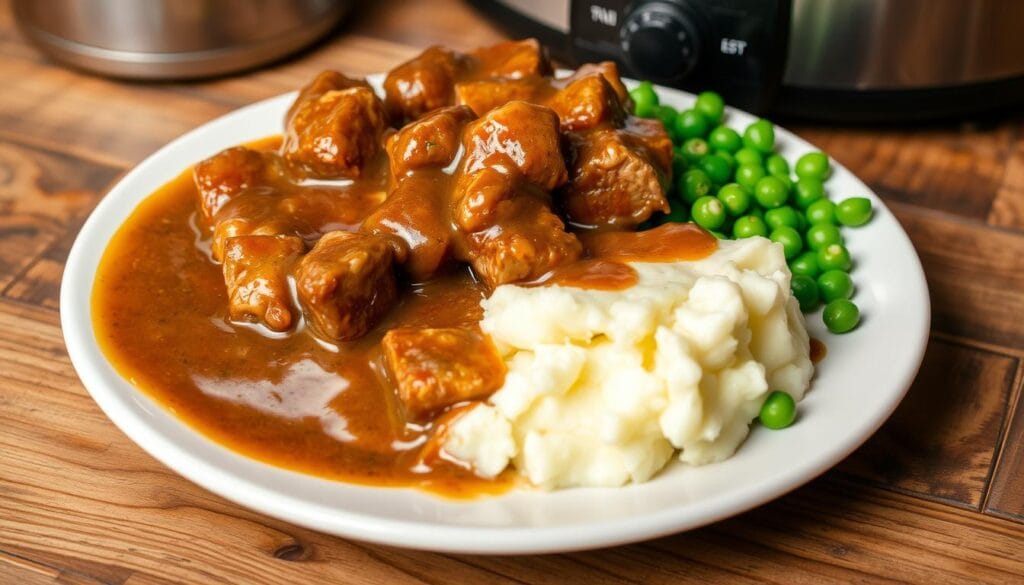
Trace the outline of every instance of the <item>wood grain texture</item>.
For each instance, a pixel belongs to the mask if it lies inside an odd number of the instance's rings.
[[[933,338],[929,343],[920,374],[893,416],[871,440],[843,465],[844,470],[910,493],[975,509],[980,509],[995,458],[1019,364],[1019,359],[964,346],[941,338]]]
[[[10,19],[7,0],[0,2],[0,206],[0,583],[294,583],[317,582],[372,583],[665,583],[978,582],[1007,583],[1024,581],[1024,318],[1024,134],[1020,113],[980,124],[941,124],[911,127],[829,127],[801,125],[794,129],[852,169],[887,200],[919,250],[933,296],[933,336],[921,374],[905,402],[875,438],[835,470],[769,505],[703,529],[631,546],[565,555],[498,557],[433,554],[365,544],[326,536],[251,512],[195,487],[155,461],[120,433],[86,394],[66,357],[56,312],[63,263],[82,219],[117,175],[183,132],[239,106],[292,90],[324,67],[359,74],[385,70],[434,42],[465,48],[500,40],[504,34],[457,0],[389,0],[360,11],[336,36],[295,58],[255,72],[196,83],[126,84],[71,72],[52,63],[23,42]]]
[[[1017,405],[1011,409],[1012,419],[1009,423],[996,466],[993,472],[993,477],[984,510],[994,515],[1024,522],[1024,406],[1020,405],[1024,397],[1024,371],[1020,371],[1016,380],[1017,392]]]

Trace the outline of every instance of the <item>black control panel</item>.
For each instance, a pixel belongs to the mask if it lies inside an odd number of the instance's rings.
[[[774,105],[780,86],[786,56],[790,16],[788,0],[572,0],[570,8],[570,29],[567,50],[574,62],[615,60],[627,76],[696,91],[712,89],[721,93],[729,103],[754,112],[764,112]]]

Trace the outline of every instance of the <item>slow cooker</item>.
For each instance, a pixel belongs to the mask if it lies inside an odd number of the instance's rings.
[[[1024,0],[469,0],[518,36],[535,36],[545,43],[556,57],[570,64],[599,60],[614,60],[630,76],[689,90],[713,89],[722,93],[731,104],[759,113],[839,121],[903,120],[966,116],[989,110],[1011,108],[1024,104]]]

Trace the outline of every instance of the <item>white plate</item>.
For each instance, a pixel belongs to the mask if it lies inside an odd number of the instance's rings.
[[[855,264],[856,300],[864,316],[857,331],[843,336],[828,335],[818,314],[808,317],[810,334],[825,341],[829,351],[801,407],[798,423],[782,432],[756,426],[733,459],[697,468],[674,464],[646,484],[613,489],[573,489],[550,493],[517,489],[505,495],[470,501],[451,501],[412,489],[367,487],[325,480],[274,467],[237,454],[193,431],[122,378],[105,358],[97,344],[90,317],[90,296],[99,260],[110,238],[139,202],[190,165],[227,147],[280,132],[283,115],[295,96],[287,94],[256,103],[204,125],[175,140],[141,163],[110,190],[84,225],[69,256],[61,290],[61,319],[69,355],[86,388],[111,420],[146,451],[191,481],[239,504],[312,529],[366,541],[440,551],[479,553],[532,553],[577,550],[638,541],[701,526],[753,508],[802,485],[840,461],[864,442],[895,409],[918,370],[928,336],[930,305],[921,264],[907,236],[882,202],[846,169],[836,165],[826,188],[834,199],[863,195],[874,201],[875,217],[865,228],[844,230]],[[780,153],[791,159],[813,147],[780,127],[776,131]],[[683,109],[692,103],[693,95],[659,87],[663,102]],[[727,123],[740,130],[755,118],[743,112],[729,109]]]

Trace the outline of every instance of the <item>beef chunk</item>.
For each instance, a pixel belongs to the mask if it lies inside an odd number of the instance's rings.
[[[472,232],[485,229],[495,224],[498,204],[514,195],[517,178],[500,169],[485,167],[473,173],[461,175],[455,190],[457,197],[453,210],[453,219],[457,227],[464,232]]]
[[[403,265],[405,271],[414,282],[422,282],[437,273],[448,259],[451,239],[451,227],[447,218],[449,205],[445,190],[436,184],[437,178],[415,174],[403,178],[393,189],[386,200],[365,220],[361,228],[362,232],[388,238],[393,248],[396,260]]]
[[[469,106],[478,115],[482,115],[511,101],[525,101],[531,103],[542,103],[551,90],[549,84],[532,79],[488,79],[472,81],[460,82],[455,85],[455,104]]]
[[[301,104],[290,118],[282,151],[285,158],[298,173],[319,179],[359,178],[363,168],[380,149],[383,133],[387,126],[387,120],[382,103],[370,88],[354,87],[349,89],[328,91],[318,98]]]
[[[532,38],[519,41],[509,41],[478,49],[471,54],[475,61],[474,77],[479,78],[495,77],[508,78],[520,78],[528,76],[545,76],[553,74],[550,61],[544,49],[537,40]]]
[[[465,124],[474,118],[472,111],[465,106],[455,106],[437,110],[418,120],[407,125],[388,139],[387,145],[392,173],[396,177],[401,177],[411,171],[426,167],[437,167],[442,168],[452,163],[458,153]]]
[[[669,212],[669,207],[664,188],[668,185],[670,168],[662,165],[663,161],[643,145],[648,136],[637,136],[618,130],[607,129],[589,132],[581,137],[574,137],[570,180],[561,196],[561,204],[569,219],[579,225],[633,227],[648,219],[654,211]],[[669,166],[671,159],[671,149],[669,145]]]
[[[384,80],[385,102],[389,114],[396,123],[417,119],[429,111],[453,104],[453,85],[459,73],[467,68],[468,62],[466,58],[444,47],[435,46],[427,49],[418,56],[398,66],[390,72]]]
[[[626,113],[615,91],[605,78],[599,74],[593,74],[573,81],[560,91],[549,101],[549,106],[558,114],[563,130],[578,131],[593,128],[602,124],[618,127],[624,123]]]
[[[280,166],[275,155],[253,150],[243,147],[232,147],[196,164],[193,171],[193,177],[199,195],[198,208],[203,218],[208,221],[230,200],[246,190],[265,184],[271,175],[280,170]]]
[[[316,335],[331,341],[353,340],[367,333],[397,301],[398,291],[394,273],[392,248],[383,240],[374,236],[337,231],[324,235],[308,254],[299,261],[294,271],[298,298],[309,326]]]
[[[229,313],[232,320],[258,322],[275,331],[285,331],[292,328],[294,311],[290,298],[287,275],[296,258],[304,251],[304,243],[300,238],[293,236],[240,236],[227,239],[224,252],[223,273],[229,299]]]
[[[572,82],[595,74],[599,74],[604,77],[616,94],[620,102],[626,109],[631,111],[632,105],[631,99],[628,91],[622,81],[616,64],[611,61],[606,61],[595,63],[588,63],[581,66],[570,76],[564,80],[567,85]]]
[[[257,218],[234,217],[221,220],[216,223],[211,242],[211,255],[215,261],[221,262],[225,259],[228,242],[232,239],[242,236],[263,236],[296,235],[285,220],[276,220],[261,216]]]
[[[327,92],[348,89],[354,87],[360,87],[371,88],[365,80],[350,78],[343,74],[332,70],[325,70],[319,74],[308,84],[300,90],[299,94],[286,114],[285,120],[286,126],[294,115],[305,103],[317,100]]]
[[[462,257],[471,264],[475,274],[490,288],[513,282],[535,280],[557,266],[577,259],[581,256],[582,248],[576,236],[566,231],[562,220],[551,210],[548,202],[544,198],[533,194],[520,193],[499,203],[495,212],[495,222],[493,227],[464,235],[461,250]]]
[[[484,167],[498,167],[519,171],[527,181],[544,190],[550,190],[566,182],[567,174],[560,145],[558,119],[556,114],[548,108],[519,101],[514,101],[489,112],[468,126],[464,140],[466,155],[463,167],[465,173],[471,174]]]
[[[477,329],[449,328],[397,328],[387,332],[382,341],[386,364],[398,390],[398,396],[412,419],[422,419],[458,402],[484,398],[500,388],[504,379],[505,367],[490,339]]]
[[[624,126],[619,132],[626,144],[633,148],[641,150],[657,168],[658,172],[665,176],[667,180],[671,180],[672,158],[672,142],[661,120],[633,117],[629,117]]]

